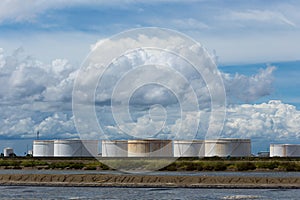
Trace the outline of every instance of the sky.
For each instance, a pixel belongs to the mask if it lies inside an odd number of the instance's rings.
[[[251,138],[255,152],[267,149],[270,142],[285,143],[300,143],[300,88],[300,53],[300,2],[296,0],[278,1],[239,1],[235,0],[223,1],[217,0],[167,1],[111,1],[79,0],[69,1],[5,0],[0,3],[0,147],[12,146],[20,152],[28,149],[38,130],[42,139],[70,138],[78,137],[78,129],[75,125],[76,120],[72,108],[72,94],[74,83],[82,65],[91,51],[105,39],[129,29],[148,27],[158,27],[170,29],[183,33],[203,45],[212,56],[221,74],[226,94],[226,115],[221,137]],[[161,111],[167,112],[167,122],[157,136],[164,138],[174,138],[171,133],[184,123],[181,137],[188,136],[191,131],[189,124],[200,119],[199,138],[203,137],[201,128],[209,126],[206,120],[209,110],[209,94],[203,80],[199,76],[195,79],[193,71],[181,71],[197,92],[201,112],[188,112],[183,119],[178,120],[178,96],[166,88],[155,85],[149,85],[136,90],[129,102],[133,121],[122,124],[135,136],[146,137],[138,134],[147,132],[162,126]],[[154,52],[137,51],[120,59],[109,68],[105,81],[97,90],[96,114],[101,127],[113,138],[126,138],[115,122],[110,107],[112,85],[120,79],[119,75],[133,69],[133,63],[148,64],[150,58],[160,63],[168,63],[178,70],[188,64],[179,62],[170,55],[158,55]],[[90,137],[103,137],[97,131],[88,129]],[[152,70],[146,70],[149,76],[161,80]],[[156,119],[154,124],[149,121],[149,110]],[[170,78],[169,84],[178,84]],[[138,78],[143,75],[137,73],[133,78]],[[171,73],[162,70],[161,75]],[[180,88],[173,88],[181,94]]]

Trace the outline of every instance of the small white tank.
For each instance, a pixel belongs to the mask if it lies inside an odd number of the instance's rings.
[[[128,147],[128,141],[124,140],[102,140],[102,157],[127,157],[128,155],[128,151],[127,153]]]
[[[27,154],[29,155],[33,155],[33,150],[28,150]]]
[[[93,157],[98,155],[98,141],[96,140],[81,140],[78,139],[74,140],[54,140],[54,157]]]
[[[3,153],[4,153],[4,157],[9,157],[12,153],[13,155],[14,151],[13,148],[7,147],[8,148],[4,148]]]
[[[205,142],[202,140],[175,140],[174,139],[173,144],[174,157],[204,157],[205,155]]]
[[[53,157],[54,153],[54,141],[52,140],[34,140],[33,143],[33,157]]]

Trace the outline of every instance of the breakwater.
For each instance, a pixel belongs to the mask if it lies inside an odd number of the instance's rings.
[[[87,186],[110,187],[177,187],[200,188],[300,188],[300,177],[249,177],[227,176],[196,176],[154,175],[130,174],[126,175],[106,174],[71,174],[67,175],[63,174],[4,174],[0,176],[0,185],[22,185],[45,186]]]

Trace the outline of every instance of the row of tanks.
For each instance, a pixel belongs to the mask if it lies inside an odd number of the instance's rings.
[[[204,140],[150,140],[102,140],[102,157],[211,157],[215,156],[222,157],[244,157],[251,156],[251,143],[250,139],[226,139]]]
[[[81,140],[77,139],[79,140],[34,140],[33,143],[33,157],[94,157],[98,155],[98,141],[96,140]]]
[[[251,156],[251,143],[250,139],[226,139],[204,140],[170,140],[152,139],[130,140],[102,140],[101,146],[102,152],[98,154],[98,140],[35,140],[33,143],[33,157],[95,157],[101,155],[104,157],[211,157],[215,156],[222,157],[244,157]]]

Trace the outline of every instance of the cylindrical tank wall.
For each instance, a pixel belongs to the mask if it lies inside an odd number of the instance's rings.
[[[128,157],[149,157],[150,150],[150,146],[148,141],[140,140],[130,140],[132,141],[128,141]]]
[[[298,144],[270,144],[270,157],[300,157],[300,145]]]
[[[52,140],[34,140],[33,143],[33,157],[53,157],[54,153],[54,141]]]
[[[98,140],[81,140],[83,147],[81,154],[82,157],[93,157],[98,156]]]
[[[172,141],[170,140],[129,140],[128,143],[128,157],[171,157],[173,156],[172,147]]]
[[[150,157],[171,157],[173,156],[173,152],[172,141],[170,140],[157,140],[151,141],[150,139]]]
[[[55,140],[54,143],[54,157],[90,157],[97,156],[98,148],[98,141],[96,140]]]
[[[4,156],[4,157],[8,157],[15,152],[14,151],[13,149],[8,147],[9,148],[4,148],[3,152]]]
[[[204,141],[200,140],[190,141],[180,140],[176,140],[174,141],[173,142],[173,147],[174,157],[204,157],[205,155],[205,145]]]
[[[250,139],[218,139],[216,140],[205,140],[205,157],[214,157],[212,156],[225,157],[229,156],[232,157],[241,157],[250,156],[251,154],[251,143]]]
[[[128,153],[127,154],[128,146],[127,148],[128,142],[124,140],[116,140],[112,141],[108,140],[102,140],[102,157],[127,157]]]
[[[286,152],[285,145],[283,144],[270,144],[270,157],[284,157],[286,156]]]
[[[244,157],[251,156],[251,142],[249,138],[249,140],[245,139],[236,139],[238,140],[233,140],[231,143],[231,152],[230,156],[233,157]]]
[[[286,146],[285,144],[286,156],[289,157],[300,157],[300,145],[292,144],[287,144]]]

